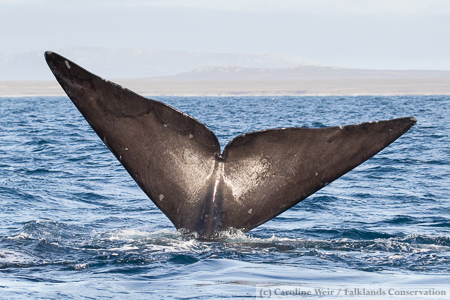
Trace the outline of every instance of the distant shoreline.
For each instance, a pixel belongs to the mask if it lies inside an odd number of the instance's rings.
[[[450,79],[446,78],[439,79],[427,78],[407,79],[315,79],[293,80],[257,80],[225,81],[173,81],[118,79],[113,81],[139,94],[146,96],[279,96],[283,95],[300,96],[346,96],[369,95],[380,96],[403,95],[450,95]],[[0,81],[0,97],[28,97],[51,96],[65,96],[64,92],[56,81]]]

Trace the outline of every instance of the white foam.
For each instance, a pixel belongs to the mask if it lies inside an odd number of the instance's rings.
[[[89,266],[89,264],[85,263],[83,264],[77,264],[73,265],[74,270],[80,270],[87,269]]]

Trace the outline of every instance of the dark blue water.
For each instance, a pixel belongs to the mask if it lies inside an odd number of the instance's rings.
[[[181,235],[143,193],[92,130],[67,97],[0,98],[0,298],[90,299],[95,298],[139,299],[160,298],[249,298],[296,288],[307,289],[319,288],[345,291],[336,298],[350,297],[354,288],[392,290],[432,289],[450,294],[450,96],[365,97],[164,97],[156,98],[189,114],[209,126],[219,137],[223,148],[236,134],[268,128],[299,126],[314,127],[342,125],[414,115],[419,121],[410,131],[373,158],[276,218],[244,235],[231,235],[223,242],[203,242]],[[415,295],[414,299],[434,299],[440,297]],[[404,299],[409,297],[387,294],[387,298]]]

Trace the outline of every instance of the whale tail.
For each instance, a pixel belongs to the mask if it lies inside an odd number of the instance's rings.
[[[221,153],[219,141],[212,131],[195,119],[163,103],[145,98],[129,90],[95,75],[56,53],[46,52],[45,57],[49,67],[64,90],[94,130],[141,188],[162,212],[169,218],[176,228],[196,233],[199,238],[215,238],[219,232],[230,229],[248,231],[275,217],[370,158],[401,136],[417,122],[411,117],[353,125],[315,129],[303,128],[272,129],[243,134],[233,139]]]

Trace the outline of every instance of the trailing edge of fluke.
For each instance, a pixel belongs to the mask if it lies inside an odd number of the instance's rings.
[[[51,70],[66,93],[102,140],[141,188],[162,212],[169,218],[176,228],[193,233],[200,239],[217,238],[222,231],[235,230],[246,232],[275,217],[370,158],[401,136],[417,122],[411,117],[343,126],[322,128],[293,128],[273,129],[247,133],[236,137],[221,151],[218,139],[211,130],[193,118],[163,103],[145,98],[129,90],[95,75],[56,53],[46,52],[45,57]]]

